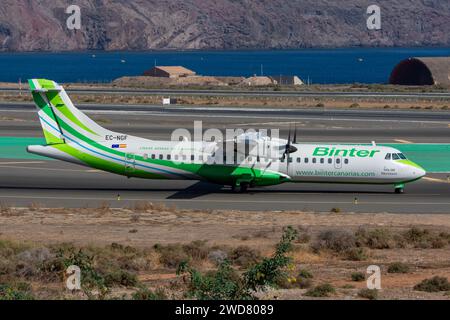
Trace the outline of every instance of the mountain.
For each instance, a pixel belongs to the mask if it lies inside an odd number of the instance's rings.
[[[290,48],[369,46],[450,46],[450,1],[434,0],[341,0],[337,1],[323,0],[80,0],[75,3],[81,7],[81,30],[69,30],[66,26],[66,8],[74,1],[50,0],[2,0],[0,7],[0,51],[118,50],[175,49],[215,49]],[[368,6],[375,3],[381,7],[382,29],[370,31],[366,25]]]

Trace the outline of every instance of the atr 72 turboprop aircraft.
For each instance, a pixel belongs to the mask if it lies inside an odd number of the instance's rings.
[[[94,168],[128,177],[155,179],[199,180],[231,186],[233,190],[246,191],[248,187],[277,185],[286,182],[327,183],[378,184],[392,185],[397,193],[403,193],[404,184],[419,179],[425,175],[424,169],[406,158],[402,153],[394,148],[373,145],[355,145],[347,144],[337,145],[296,143],[296,132],[293,141],[289,140],[250,135],[239,138],[246,143],[258,143],[264,146],[258,154],[236,152],[232,164],[222,161],[224,157],[218,150],[219,142],[185,142],[186,149],[180,141],[155,141],[115,132],[103,128],[74,106],[62,86],[53,81],[41,79],[31,79],[29,83],[46,141],[46,145],[34,145],[26,147],[28,152]],[[271,157],[271,149],[280,151],[281,157]]]

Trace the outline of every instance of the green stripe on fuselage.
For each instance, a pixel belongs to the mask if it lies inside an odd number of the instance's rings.
[[[60,96],[60,92],[48,92],[46,95],[52,105],[59,111],[67,118],[72,122],[78,126],[86,131],[98,136],[98,134],[93,131],[82,123],[71,111],[65,104]]]

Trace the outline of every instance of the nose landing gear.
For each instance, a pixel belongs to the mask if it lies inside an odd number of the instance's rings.
[[[396,185],[395,186],[395,193],[398,194],[403,194],[404,192],[404,184],[398,184]]]

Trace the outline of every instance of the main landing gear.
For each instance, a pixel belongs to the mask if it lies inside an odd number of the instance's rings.
[[[398,194],[403,194],[404,192],[404,184],[397,184],[399,185],[395,185],[395,193]]]
[[[238,193],[244,193],[248,191],[249,183],[248,183],[243,182],[238,185],[233,185],[232,187],[232,191]]]

